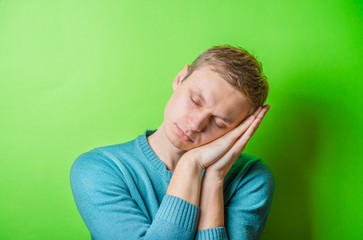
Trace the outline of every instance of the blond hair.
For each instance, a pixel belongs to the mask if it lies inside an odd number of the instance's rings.
[[[234,86],[248,97],[251,102],[251,107],[248,116],[252,114],[258,107],[263,105],[267,97],[269,88],[266,77],[262,72],[262,67],[255,57],[242,48],[226,45],[222,46],[215,46],[200,54],[190,67],[185,79],[187,79],[194,71],[203,66],[207,65],[212,66],[214,71],[218,72],[225,80]]]

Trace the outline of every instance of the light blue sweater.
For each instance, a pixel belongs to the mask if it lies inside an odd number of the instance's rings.
[[[260,159],[244,154],[240,156],[225,178],[224,185],[225,226],[200,231],[196,231],[199,213],[199,207],[174,196],[165,195],[173,172],[167,170],[165,165],[154,153],[145,138],[155,131],[147,131],[134,140],[126,143],[96,148],[80,155],[73,164],[70,175],[71,186],[75,201],[79,211],[90,232],[93,239],[153,239],[158,240],[166,239],[170,240],[187,239],[260,239],[268,214],[272,198],[274,186],[274,180],[270,170]]]

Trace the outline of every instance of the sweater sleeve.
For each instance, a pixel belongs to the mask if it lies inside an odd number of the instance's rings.
[[[72,165],[70,176],[71,186],[74,198],[78,209],[82,217],[90,232],[93,239],[107,239],[107,240],[120,239],[194,239],[199,212],[199,207],[192,204],[179,198],[173,196],[165,195],[153,220],[144,214],[132,197],[125,182],[125,178],[116,173],[109,162],[102,160],[103,155],[93,152],[81,154]]]
[[[197,231],[197,233],[195,239],[196,240],[224,240],[228,239],[225,227],[215,227],[217,228],[213,228],[201,230]]]

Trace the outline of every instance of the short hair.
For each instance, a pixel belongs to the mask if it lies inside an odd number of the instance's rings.
[[[235,47],[228,45],[222,46],[215,46],[207,50],[198,56],[191,65],[187,74],[184,79],[187,79],[194,71],[203,66],[207,65],[212,66],[214,71],[218,73],[229,83],[235,87],[247,96],[251,102],[251,107],[247,116],[253,114],[258,107],[263,105],[267,97],[269,88],[266,77],[262,72],[262,68],[261,63],[258,62],[255,57],[245,50],[239,47]]]

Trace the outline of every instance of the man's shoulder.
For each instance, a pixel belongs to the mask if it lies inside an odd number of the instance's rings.
[[[264,165],[263,161],[258,157],[249,154],[243,153],[242,152],[233,165],[231,169],[231,171],[237,171],[239,172],[244,171],[244,172],[251,168],[252,167],[257,164],[261,164]]]
[[[242,169],[248,168],[263,169],[269,172],[271,172],[271,171],[261,158],[249,154],[243,153],[238,157],[238,158],[233,166],[233,167],[241,170]]]
[[[140,135],[139,135],[132,139],[126,140],[120,143],[105,145],[93,148],[86,152],[81,155],[87,155],[91,156],[102,155],[112,158],[112,156],[121,157],[126,155],[127,156],[131,155],[135,156],[140,150],[139,144],[142,138],[144,137],[145,133]]]
[[[119,169],[124,163],[125,159],[127,159],[131,156],[135,156],[137,151],[138,151],[136,142],[137,138],[123,143],[108,145],[96,147],[82,153],[77,157],[72,165],[72,169],[79,169],[91,171],[93,172],[108,169]]]
[[[227,176],[230,183],[234,181],[242,182],[253,181],[270,182],[274,186],[274,179],[272,171],[270,169],[264,162],[261,158],[248,154],[242,153],[238,158],[235,163],[232,167]]]
[[[121,143],[116,144],[108,145],[97,147],[89,151],[92,152],[96,152],[101,153],[105,155],[110,155],[110,154],[114,155],[118,155],[131,154],[135,152],[137,147],[137,138],[135,138],[135,139]]]

